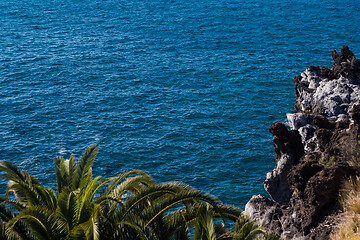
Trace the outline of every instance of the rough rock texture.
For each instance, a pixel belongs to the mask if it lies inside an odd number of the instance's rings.
[[[319,67],[310,67],[300,75],[294,78],[296,100],[294,113],[287,114],[290,131],[284,124],[277,122],[270,127],[270,131],[273,135],[274,147],[276,154],[276,165],[273,171],[267,174],[264,187],[272,199],[261,196],[253,196],[250,201],[246,204],[245,211],[250,217],[266,227],[270,231],[279,232],[284,239],[327,239],[338,218],[340,207],[339,202],[340,190],[344,182],[351,177],[359,174],[360,152],[360,62],[348,48],[344,45],[339,56],[335,50],[331,51],[334,62],[333,68]]]
[[[360,101],[360,96],[359,92],[360,88],[360,60],[356,59],[353,53],[349,50],[347,46],[344,46],[341,50],[340,56],[335,50],[331,51],[334,62],[333,68],[329,68],[317,66],[311,66],[298,76],[294,77],[296,101],[295,106],[296,110],[311,113],[321,114],[334,120],[341,114],[349,116],[352,111],[352,106]]]
[[[267,230],[268,229],[273,232],[277,232],[281,227],[281,222],[282,212],[280,208],[280,204],[270,199],[260,195],[256,195],[251,198],[248,203],[247,203],[245,208],[249,215],[251,219],[256,220],[259,224],[263,226],[267,226]]]
[[[356,59],[354,55],[346,45],[341,50],[340,56],[334,49],[331,53],[334,61],[333,67],[329,68],[318,66],[311,66],[298,76],[294,77],[295,92],[296,100],[294,108],[297,113],[293,114],[287,114],[289,126],[294,130],[298,130],[302,137],[303,142],[306,151],[318,151],[316,143],[316,136],[314,136],[314,130],[312,121],[313,115],[322,115],[334,121],[341,121],[349,117],[352,111],[354,104],[360,103],[360,60]]]
[[[272,172],[268,173],[266,179],[264,183],[264,188],[276,202],[283,204],[288,202],[291,196],[291,192],[290,186],[288,182],[287,174],[295,164],[297,164],[304,153],[304,149],[302,143],[301,137],[297,131],[293,130],[289,131],[284,124],[279,122],[275,122],[270,128],[270,131],[273,135],[274,148],[276,153],[276,159],[277,161],[276,166]]]
[[[314,128],[313,123],[314,116],[313,114],[303,113],[289,113],[287,114],[286,114],[288,122],[290,129],[294,130],[298,130],[299,133],[302,139],[302,142],[304,146],[304,150],[307,151],[318,151],[318,147],[315,133],[316,129]]]

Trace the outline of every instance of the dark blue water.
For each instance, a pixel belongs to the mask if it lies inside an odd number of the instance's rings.
[[[253,194],[263,193],[262,184],[266,173],[272,169],[275,163],[271,136],[268,129],[272,122],[284,120],[286,112],[292,111],[294,96],[292,78],[310,65],[332,65],[330,51],[347,43],[356,56],[360,54],[360,1],[329,1],[241,0],[223,1],[219,0],[195,1],[174,0],[170,1],[132,0],[123,1],[107,0],[28,0],[24,1],[2,0],[0,4],[0,158],[15,162],[51,186],[55,184],[53,165],[54,156],[61,155],[68,157],[73,152],[80,156],[85,147],[97,142],[102,146],[93,170],[99,175],[111,176],[123,171],[138,168],[148,171],[159,181],[178,180],[217,195],[226,202],[242,207]]]

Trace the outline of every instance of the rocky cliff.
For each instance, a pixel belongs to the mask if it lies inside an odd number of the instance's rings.
[[[294,107],[295,112],[287,114],[288,126],[280,122],[276,122],[270,127],[270,131],[273,135],[274,148],[276,153],[276,165],[273,171],[267,174],[264,187],[271,199],[260,195],[252,197],[245,207],[245,211],[253,220],[257,221],[270,231],[278,232],[285,239],[327,239],[334,226],[338,220],[341,209],[339,202],[341,189],[345,181],[352,177],[359,175],[360,151],[360,62],[346,45],[341,50],[340,56],[334,49],[331,54],[334,61],[333,67],[329,68],[317,66],[311,66],[298,76],[294,77],[295,93],[296,99]]]

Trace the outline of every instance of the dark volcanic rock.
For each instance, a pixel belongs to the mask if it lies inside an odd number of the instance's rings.
[[[296,100],[295,107],[296,113],[286,114],[291,131],[284,124],[277,122],[270,127],[270,131],[273,135],[274,148],[276,153],[276,165],[273,171],[267,174],[264,187],[270,195],[272,199],[261,196],[255,196],[246,204],[245,211],[253,219],[264,225],[266,229],[280,233],[284,239],[327,239],[337,221],[340,208],[339,201],[340,191],[343,183],[350,178],[359,174],[360,158],[360,62],[348,48],[343,46],[340,56],[335,50],[331,51],[334,62],[333,68],[319,67],[310,67],[300,75],[294,78]]]
[[[295,165],[299,161],[302,156],[303,156],[304,152],[303,146],[300,134],[296,131],[292,130],[293,131],[289,131],[283,123],[279,122],[274,122],[276,123],[272,124],[269,130],[273,135],[274,151],[275,149],[276,155],[276,160],[280,159],[283,154],[285,154],[292,155]]]
[[[352,117],[355,122],[359,124],[360,124],[360,105],[356,105],[355,107],[354,105]]]
[[[341,50],[341,54],[339,55],[334,49],[331,53],[334,61],[334,65],[332,69],[334,74],[339,77],[340,76],[342,76],[349,79],[352,83],[359,83],[360,75],[360,62],[349,49],[346,45]]]
[[[349,124],[350,120],[345,120],[337,123],[324,119],[320,117],[313,121],[320,124],[316,126],[316,134],[320,136],[324,132],[330,131],[327,139],[323,141],[319,141],[321,151],[317,152],[306,153],[300,159],[297,164],[290,165],[280,171],[278,166],[282,159],[291,155],[280,151],[282,154],[271,174],[278,172],[277,176],[281,183],[276,190],[275,178],[269,178],[269,173],[264,184],[269,184],[268,180],[273,183],[271,190],[275,196],[280,196],[279,189],[288,191],[291,193],[287,202],[276,201],[258,196],[252,198],[246,206],[245,211],[248,214],[255,220],[263,224],[270,231],[276,231],[282,234],[282,237],[286,239],[326,239],[331,232],[330,225],[325,221],[330,221],[328,217],[334,215],[339,210],[339,206],[338,202],[340,190],[344,182],[352,176],[358,175],[358,163],[352,161],[360,158],[360,145],[359,143],[360,127],[358,123]],[[284,185],[288,188],[284,190]]]
[[[270,128],[270,131],[273,135],[273,140],[277,163],[276,166],[272,172],[267,174],[266,181],[265,179],[264,186],[265,190],[269,193],[273,200],[281,204],[284,204],[288,202],[291,196],[292,192],[288,183],[288,174],[292,167],[297,164],[304,153],[301,137],[297,131],[289,131],[284,124],[279,122],[275,122]]]
[[[339,192],[345,179],[355,175],[357,171],[346,163],[336,163],[321,170],[314,175],[306,182],[304,191],[299,194],[298,202],[301,201],[303,208],[298,209],[298,213],[303,216],[300,223],[301,229],[303,229],[305,235],[309,234],[311,229],[316,227],[325,217],[333,213],[336,209],[337,201],[339,197]],[[295,170],[293,174],[297,174]]]

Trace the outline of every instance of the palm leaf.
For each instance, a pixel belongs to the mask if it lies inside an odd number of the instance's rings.
[[[73,183],[74,175],[76,171],[76,161],[74,153],[73,155],[72,153],[70,157],[67,161],[68,173],[69,181],[69,185],[67,185],[71,188],[72,187],[71,184]]]
[[[31,183],[29,184],[25,182],[21,181],[16,182],[12,181],[9,181],[8,186],[7,192],[6,193],[6,197],[8,197],[10,193],[14,193],[15,197],[22,203],[26,205],[32,205],[32,206],[43,203],[41,198],[39,197],[38,193]]]
[[[8,201],[2,197],[1,196],[0,213],[0,222],[2,225],[2,230],[0,231],[6,231],[1,234],[6,234],[9,240],[10,239],[30,239],[30,234],[28,229],[26,225],[22,222],[21,221],[14,225],[13,229],[8,229],[8,228],[5,223],[7,222],[16,216],[16,214],[10,208],[6,206]],[[0,238],[1,239],[8,239],[6,238]]]
[[[98,150],[99,146],[95,144],[88,147],[83,154],[79,162],[75,166],[75,170],[72,177],[71,185],[71,189],[74,190],[78,188],[85,188],[88,183],[92,180],[92,165],[98,152]]]
[[[207,204],[200,207],[197,212],[197,221],[195,225],[194,238],[194,240],[215,240],[215,230],[214,226],[213,217],[208,204]]]
[[[116,224],[116,225],[121,228],[117,232],[117,234],[128,235],[123,239],[133,239],[154,240],[159,240],[158,236],[157,235],[152,228],[148,227],[144,221],[140,216],[134,215],[130,215],[128,216],[127,216],[126,220],[120,222]],[[114,236],[114,239],[117,239],[122,236]],[[126,231],[120,231],[124,229],[125,227]]]
[[[57,197],[55,193],[51,188],[47,187],[40,186],[38,185],[34,185],[34,189],[37,191],[40,201],[37,205],[45,206],[50,210],[55,211],[57,207]]]
[[[155,213],[148,222],[148,224],[152,224],[150,223],[155,220],[155,219],[163,214],[170,209],[174,207],[179,203],[183,203],[190,200],[200,200],[208,203],[215,206],[219,204],[219,201],[211,195],[195,190],[191,191],[190,190],[178,193],[171,195],[156,204],[151,212]]]
[[[66,159],[65,161],[63,157],[56,157],[54,161],[54,164],[57,182],[57,190],[58,194],[61,192],[63,187],[68,187],[70,182],[69,181],[69,167],[67,163],[66,165]]]
[[[29,207],[29,208],[22,210],[19,215],[11,219],[7,224],[7,225],[11,230],[15,224],[21,220],[28,224],[32,232],[38,239],[57,240],[61,240],[65,238],[69,230],[68,229],[65,221],[47,209],[43,207]]]
[[[7,173],[6,175],[1,175],[2,178],[15,181],[19,180],[23,182],[26,182],[30,184],[40,184],[40,182],[34,177],[29,175],[27,171],[24,171],[20,169],[14,164],[10,162],[6,161],[0,161],[0,170],[1,170]]]
[[[78,199],[78,203],[79,209],[77,219],[78,222],[82,222],[84,218],[81,214],[83,214],[84,210],[88,209],[94,198],[94,196],[97,190],[104,185],[110,181],[110,179],[103,179],[99,176],[89,183],[86,189],[80,190],[80,193]],[[87,218],[86,214],[85,218]]]
[[[57,211],[59,215],[63,217],[66,221],[68,225],[69,229],[70,229],[74,228],[77,224],[78,223],[77,218],[79,207],[78,209],[77,198],[77,194],[72,191],[71,191],[69,187],[64,187],[58,197],[58,207]]]
[[[95,205],[91,216],[89,220],[78,225],[70,231],[69,238],[70,239],[80,239],[95,240],[100,240],[99,223],[100,207],[99,205]]]
[[[216,205],[210,206],[210,207],[214,213],[214,218],[220,218],[227,219],[233,222],[236,222],[239,218],[241,215],[243,211],[240,209],[231,205],[221,204]]]
[[[103,193],[104,194],[106,195],[111,193],[118,184],[125,179],[133,175],[148,176],[150,182],[151,179],[152,183],[155,181],[153,179],[147,172],[139,170],[132,170],[127,172],[118,175],[118,176],[111,178],[111,181],[106,188]]]
[[[239,217],[239,218],[236,223],[235,228],[233,239],[236,240],[249,240],[256,239],[260,236],[258,235],[264,235],[264,232],[260,229],[258,225],[257,225],[253,222],[249,220],[249,217],[242,215],[244,216]]]
[[[171,236],[177,236],[182,239],[186,237],[187,238],[188,231],[188,227],[193,223],[197,216],[197,208],[195,207],[191,207],[189,208],[182,208],[167,214],[164,217],[164,221],[163,229]]]

